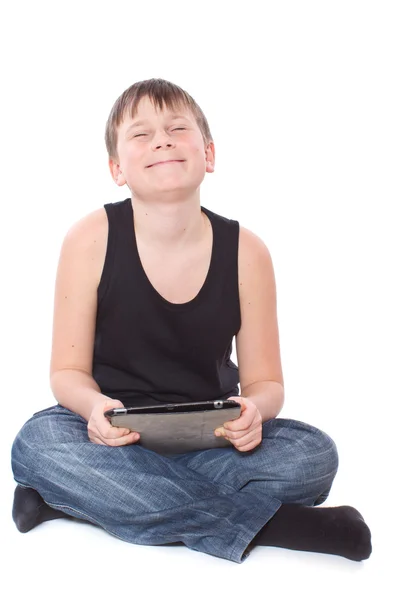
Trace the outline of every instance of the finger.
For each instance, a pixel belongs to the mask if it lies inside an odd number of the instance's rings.
[[[237,434],[229,434],[231,442],[237,447],[241,447],[253,442],[261,441],[262,437],[261,432],[254,430],[249,431],[243,435]]]
[[[255,448],[261,444],[259,443],[253,442],[244,446],[236,447],[237,450],[241,452],[247,452],[254,449]]]
[[[224,423],[224,428],[234,431],[239,431],[248,429],[256,419],[257,411],[256,407],[248,407],[245,413],[243,413],[236,419]]]
[[[115,447],[132,444],[138,441],[140,437],[140,435],[136,432],[130,432],[129,434],[118,438],[111,439],[105,440],[106,444],[110,446]]]
[[[223,429],[225,428],[221,427],[217,429],[216,429],[214,433],[215,433],[216,437],[223,437],[227,440],[230,441],[230,439],[231,433],[227,434],[229,433]]]
[[[223,426],[227,429],[237,430],[244,429],[248,429],[254,419],[255,415],[253,412],[248,409],[245,413],[242,413],[240,417],[231,421],[227,421]]]
[[[107,445],[97,436],[90,436],[90,441],[93,443],[101,445]]]
[[[236,432],[231,431],[227,430],[225,434],[227,438],[233,441],[238,441],[249,434],[249,430],[247,429],[248,430],[244,430]]]
[[[240,404],[241,406],[241,414],[247,410],[248,406],[249,406],[247,401],[246,398],[245,398],[241,396],[236,396],[238,397],[233,397],[229,398],[229,400],[233,400]]]
[[[256,440],[254,440],[246,444],[243,445],[233,444],[238,451],[242,452],[246,452],[253,449],[261,444]]]
[[[225,431],[223,427],[217,427],[219,428],[215,429],[214,433],[218,436],[225,436]]]
[[[112,441],[122,440],[122,444],[128,443],[132,443],[132,433],[136,433],[138,432],[133,432],[128,428],[112,426],[111,424],[101,421],[100,423],[96,423],[90,428],[91,436],[101,439],[104,444],[109,445],[122,445],[120,444],[113,444]]]
[[[124,436],[128,435],[131,431],[129,428],[123,427],[111,426],[113,425],[108,424],[108,426],[105,426],[100,429],[99,427],[99,430],[103,438],[108,439],[115,439]]]
[[[243,432],[251,430],[255,428],[259,425],[258,421],[253,416],[249,415],[250,416],[245,415],[234,421],[224,423],[224,427],[226,431],[233,432]]]
[[[235,425],[227,423],[228,424],[224,424],[224,428],[226,432],[232,433],[238,433],[242,435],[250,430],[252,425],[252,422],[248,423],[250,422],[245,421]]]

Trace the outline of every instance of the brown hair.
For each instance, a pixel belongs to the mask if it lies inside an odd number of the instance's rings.
[[[205,145],[213,140],[207,120],[202,110],[191,96],[179,86],[163,79],[153,79],[155,78],[135,83],[124,91],[116,101],[113,106],[106,124],[105,137],[106,146],[109,158],[118,159],[117,148],[118,128],[127,114],[130,114],[131,118],[135,117],[138,105],[142,97],[148,96],[152,102],[154,106],[161,110],[166,106],[170,110],[177,110],[182,106],[189,108],[193,114],[203,137]]]

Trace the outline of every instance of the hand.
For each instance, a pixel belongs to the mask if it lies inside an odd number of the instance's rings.
[[[229,398],[241,404],[241,413],[238,418],[224,423],[224,426],[215,430],[215,434],[218,435],[218,432],[233,444],[239,451],[243,452],[251,450],[262,442],[262,417],[256,405],[249,399],[238,396]]]
[[[122,401],[110,399],[102,403],[97,404],[93,409],[90,416],[87,427],[88,431],[89,439],[94,443],[111,446],[121,446],[131,444],[136,442],[140,439],[140,434],[136,432],[132,432],[126,428],[112,426],[109,420],[104,416],[104,412],[113,408],[124,408]]]

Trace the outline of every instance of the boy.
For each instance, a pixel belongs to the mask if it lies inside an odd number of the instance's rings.
[[[351,507],[314,508],[326,499],[339,466],[335,442],[322,431],[299,421],[277,418],[285,398],[279,346],[274,273],[270,255],[264,243],[250,231],[200,205],[200,185],[206,174],[214,171],[215,149],[208,123],[199,106],[187,92],[166,80],[154,79],[133,84],[116,100],[105,129],[111,175],[118,186],[128,185],[132,198],[107,205],[81,219],[69,230],[62,245],[56,281],[50,380],[57,405],[35,414],[22,428],[13,444],[12,463],[16,486],[12,518],[23,533],[45,520],[68,516],[96,523],[115,536],[132,543],[154,545],[181,542],[193,549],[241,563],[256,544],[340,555],[358,561],[368,558],[371,552],[370,531],[359,512]],[[242,405],[240,418],[226,423],[220,432],[232,446],[165,457],[141,447],[138,433],[111,426],[104,416],[105,410],[117,406],[208,400],[232,397]],[[238,367],[231,361],[232,337],[236,336]]]

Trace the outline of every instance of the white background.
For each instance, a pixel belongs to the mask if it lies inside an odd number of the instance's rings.
[[[211,2],[80,2],[19,2],[4,4],[0,14],[1,74],[1,234],[2,402],[1,505],[3,586],[44,599],[76,597],[199,597],[334,598],[369,593],[390,599],[397,597],[398,475],[399,353],[399,160],[400,156],[399,3],[383,1]],[[179,547],[144,547],[125,543],[90,525],[63,520],[44,524],[25,535],[18,533],[10,517],[14,485],[10,464],[11,444],[19,429],[34,412],[55,403],[48,383],[55,273],[62,239],[72,223],[104,204],[129,197],[129,188],[118,188],[109,175],[104,138],[105,123],[115,99],[134,82],[158,76],[180,85],[194,97],[207,116],[216,146],[216,172],[205,176],[201,198],[202,205],[251,229],[266,242],[273,260],[277,285],[278,313],[286,398],[281,417],[297,418],[321,428],[335,438],[341,465],[325,507],[346,504],[357,507],[372,530],[373,555],[361,564],[339,557],[271,548],[257,548],[242,565]]]

